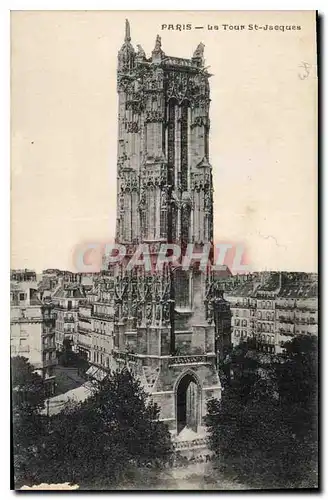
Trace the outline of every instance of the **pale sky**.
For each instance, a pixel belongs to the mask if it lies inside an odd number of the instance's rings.
[[[43,269],[48,267],[74,270],[73,251],[84,242],[111,242],[115,232],[116,200],[117,109],[116,76],[117,53],[124,39],[124,18],[129,17],[133,45],[141,44],[149,56],[158,33],[162,38],[162,48],[167,55],[189,58],[201,40],[205,45],[205,60],[211,74],[211,110],[210,161],[213,167],[214,189],[214,220],[215,242],[242,243],[247,250],[248,260],[254,270],[273,269],[317,272],[317,101],[315,15],[313,11],[269,12],[199,12],[24,11],[12,13],[12,79],[11,83],[12,129],[12,267]],[[226,23],[237,25],[300,25],[302,30],[225,30],[221,26]],[[161,30],[161,24],[204,25],[204,30],[176,31]],[[207,30],[209,24],[219,26],[220,30]]]

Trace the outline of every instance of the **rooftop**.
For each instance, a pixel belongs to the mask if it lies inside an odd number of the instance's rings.
[[[276,292],[277,297],[304,298],[318,297],[318,275],[314,273],[292,272],[264,272],[250,274],[246,276],[235,276],[230,279],[222,281],[222,287],[225,291],[225,294],[229,296],[242,297],[261,296],[261,293]]]

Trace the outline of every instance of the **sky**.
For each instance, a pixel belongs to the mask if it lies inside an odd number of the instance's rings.
[[[210,161],[213,168],[214,196],[214,242],[243,245],[252,270],[287,270],[317,272],[317,95],[315,13],[310,11],[216,11],[210,12],[158,11],[154,12],[74,11],[17,11],[11,13],[11,267],[36,269],[55,268],[75,270],[76,249],[86,243],[112,242],[115,230],[116,204],[117,107],[116,76],[117,53],[123,42],[125,17],[130,19],[132,44],[141,44],[148,56],[154,47],[156,35],[162,36],[162,48],[167,55],[190,58],[199,42],[205,43],[205,58],[211,77],[211,109]],[[166,30],[161,25],[192,24],[192,30]],[[247,29],[249,24],[280,26],[279,29]],[[246,29],[224,29],[223,24],[238,26]],[[293,25],[302,29],[285,29]],[[220,29],[207,29],[216,24]],[[205,26],[201,31],[193,27]]]

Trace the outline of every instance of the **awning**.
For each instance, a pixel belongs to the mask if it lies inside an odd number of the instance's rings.
[[[66,405],[70,402],[83,402],[92,395],[93,391],[93,387],[86,383],[65,393],[54,396],[48,399],[48,408],[44,408],[41,413],[45,416],[49,411],[49,415],[54,415],[59,413],[65,409]]]
[[[95,379],[100,382],[101,381],[108,375],[108,373],[100,368],[99,368],[95,366],[90,366],[86,373],[86,375],[87,375]]]
[[[93,366],[90,366],[86,373],[86,375],[88,375],[92,377],[93,377],[97,370],[98,370],[97,367]]]
[[[93,375],[93,376],[97,381],[101,382],[108,374],[103,370],[99,368]]]

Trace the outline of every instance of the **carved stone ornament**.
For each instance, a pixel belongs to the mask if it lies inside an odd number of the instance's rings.
[[[139,126],[138,122],[134,121],[127,121],[125,124],[125,128],[128,133],[138,133],[140,129],[139,130]]]
[[[123,171],[121,172],[120,181],[120,187],[121,193],[136,191],[138,191],[139,187],[138,179],[134,171],[125,172]]]
[[[199,106],[201,102],[204,103],[204,109],[208,109],[210,100],[209,99],[209,92],[208,75],[204,74],[193,74],[171,71],[166,76],[167,95],[168,99],[175,98],[181,104],[185,101],[189,103],[191,107]]]
[[[191,175],[191,189],[195,191],[207,190],[212,188],[211,176],[210,173],[206,173],[203,171],[199,171],[199,173],[193,172]]]
[[[163,122],[164,120],[164,115],[163,111],[159,110],[155,110],[153,111],[146,111],[145,116],[145,121],[146,123],[159,122]]]
[[[155,44],[154,51],[161,51],[161,37],[158,35],[157,34]]]
[[[200,42],[197,47],[195,51],[194,50],[193,58],[203,58],[204,54],[204,50],[205,46],[202,42]]]
[[[137,44],[137,50],[138,48],[137,57],[142,59],[145,58],[146,58],[146,54],[144,50],[140,44]]]
[[[213,199],[212,190],[210,190],[205,192],[204,203],[204,209],[205,213],[210,214],[212,213],[213,209]]]

